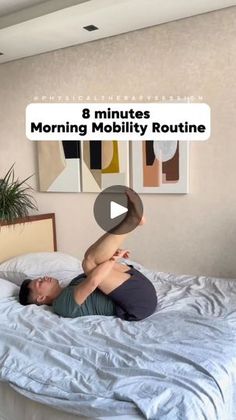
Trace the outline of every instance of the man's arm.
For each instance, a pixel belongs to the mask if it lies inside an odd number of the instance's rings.
[[[100,264],[93,269],[89,274],[85,280],[81,282],[78,286],[75,286],[74,295],[74,299],[77,304],[82,305],[90,294],[94,291],[97,287],[110,272],[114,266],[116,259],[111,259]]]

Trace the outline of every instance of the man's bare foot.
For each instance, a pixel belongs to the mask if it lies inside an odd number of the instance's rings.
[[[133,191],[134,190],[128,189],[126,190],[126,194],[128,198],[128,213],[127,217],[129,217],[140,220],[138,224],[141,225],[145,224],[146,220],[142,213],[142,208],[137,204],[138,202],[136,197],[137,195],[138,194]]]
[[[145,224],[146,223],[146,219],[144,215],[141,219],[139,224],[140,226]]]

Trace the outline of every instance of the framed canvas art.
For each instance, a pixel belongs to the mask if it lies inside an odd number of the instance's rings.
[[[132,188],[138,193],[171,193],[180,194],[189,192],[189,144],[185,141],[138,141],[131,143],[132,167]]]
[[[40,191],[55,192],[99,192],[108,187],[115,185],[122,185],[129,186],[129,142],[112,140],[110,141],[45,141],[37,142],[38,152],[39,184]]]

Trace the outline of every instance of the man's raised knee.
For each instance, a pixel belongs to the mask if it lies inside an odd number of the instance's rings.
[[[84,258],[82,262],[82,267],[85,274],[88,275],[96,266],[95,262],[94,261],[90,256],[85,254]]]

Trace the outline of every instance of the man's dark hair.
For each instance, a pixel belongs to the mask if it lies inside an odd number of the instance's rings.
[[[32,303],[34,302],[30,301],[30,296],[31,290],[29,287],[31,280],[29,279],[25,279],[21,285],[19,295],[19,300],[20,304],[25,305],[27,305]]]

